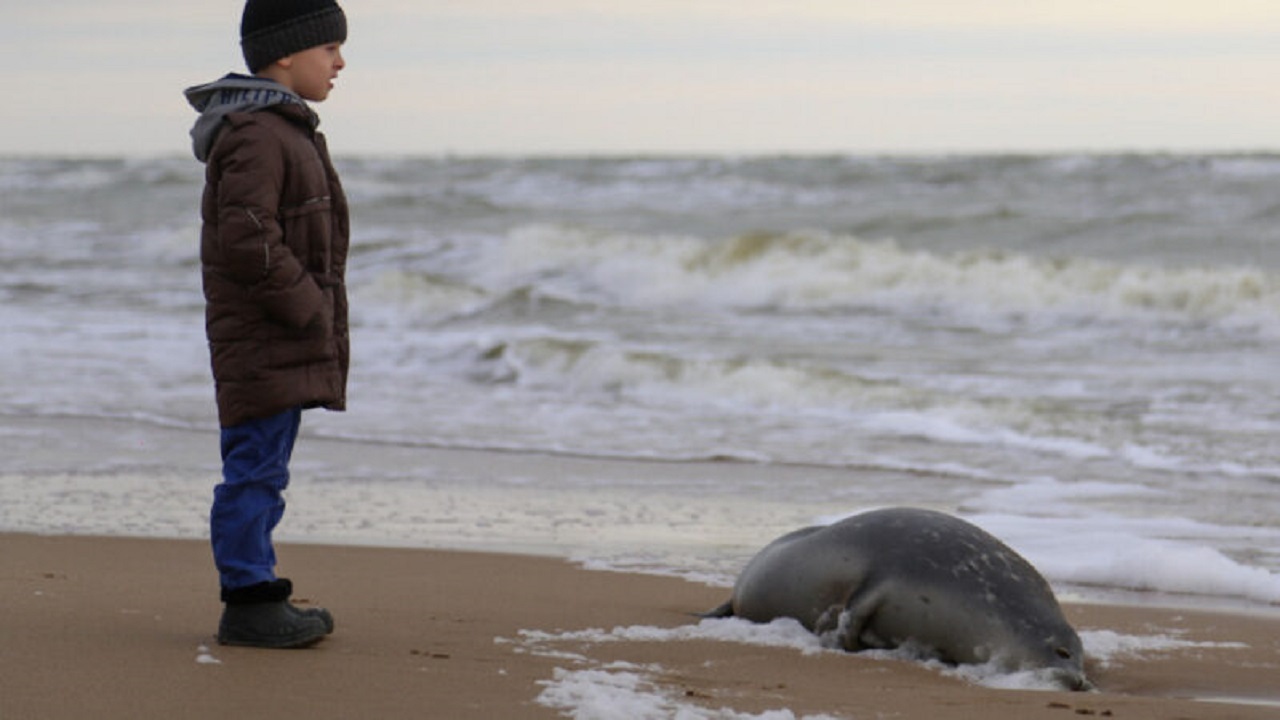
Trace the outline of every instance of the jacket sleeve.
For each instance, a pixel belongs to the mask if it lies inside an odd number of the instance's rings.
[[[217,196],[219,271],[244,286],[272,320],[300,329],[311,323],[323,309],[323,292],[284,241],[278,213],[284,177],[283,148],[268,130],[252,122],[227,127],[216,144],[210,161],[219,163],[220,177]]]

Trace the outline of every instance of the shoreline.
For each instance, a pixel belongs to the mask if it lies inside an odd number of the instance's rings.
[[[1272,719],[1280,705],[1274,678],[1280,669],[1280,613],[1236,614],[1228,612],[1066,602],[1063,608],[1089,645],[1108,647],[1104,656],[1090,658],[1089,672],[1102,691],[1091,693],[992,689],[915,662],[713,639],[688,629],[701,626],[689,615],[722,602],[726,590],[670,577],[586,570],[560,558],[487,552],[290,543],[280,545],[280,573],[295,580],[298,602],[329,606],[338,621],[336,634],[308,651],[267,651],[217,646],[212,637],[220,607],[206,542],[195,540],[0,533],[0,590],[7,613],[0,639],[0,717],[184,717],[200,719],[248,711],[323,718],[352,716],[481,718],[606,717],[609,708],[632,717],[663,717],[663,709],[709,718],[752,717],[768,711],[789,711],[796,717],[1064,718],[1079,714],[1132,718]]]
[[[768,541],[798,528],[853,510],[903,503],[902,493],[891,483],[831,468],[591,458],[553,454],[407,446],[307,435],[295,460],[286,521],[275,534],[280,542],[534,554],[583,562],[588,568],[670,575],[728,587],[746,562]],[[146,420],[55,415],[27,416],[0,414],[0,449],[10,460],[0,479],[0,532],[192,539],[207,537],[208,503],[219,472],[215,433],[157,425]],[[1279,607],[1247,583],[1254,568],[1229,566],[1231,585],[1223,586],[1222,569],[1197,581],[1207,592],[1176,589],[1125,590],[1105,583],[1115,570],[1099,575],[1101,582],[1072,583],[1053,571],[1072,567],[1052,545],[1049,568],[1012,537],[1004,537],[1051,580],[1061,599],[1144,606],[1169,606],[1238,612]],[[842,504],[805,490],[815,485],[831,486],[854,481],[859,491]],[[975,489],[931,497],[929,507],[951,512],[966,505]],[[1170,564],[1178,548],[1176,539],[1149,549]],[[1057,533],[1078,533],[1081,527],[1066,519]]]

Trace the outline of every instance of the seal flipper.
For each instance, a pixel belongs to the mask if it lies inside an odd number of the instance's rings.
[[[711,610],[700,613],[690,613],[695,616],[706,619],[711,618],[719,618],[734,617],[735,613],[733,609],[732,599]]]
[[[838,645],[846,651],[851,652],[875,648],[882,648],[880,644],[866,642],[864,638],[869,623],[881,601],[881,593],[859,593],[855,591],[846,602],[838,620],[838,627],[835,632],[835,639]]]

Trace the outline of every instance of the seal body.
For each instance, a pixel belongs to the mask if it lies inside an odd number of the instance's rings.
[[[1066,620],[1047,582],[1026,560],[996,538],[968,522],[940,512],[913,508],[889,508],[856,515],[831,525],[800,529],[771,542],[750,561],[738,578],[731,600],[706,615],[714,617],[735,616],[762,623],[781,617],[795,618],[829,645],[853,651],[911,646],[931,657],[950,663],[994,663],[1006,671],[1046,670],[1055,681],[1072,690],[1089,688],[1083,669],[1083,652],[1080,638]]]

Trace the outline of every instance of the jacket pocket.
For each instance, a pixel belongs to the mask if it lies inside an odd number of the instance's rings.
[[[322,287],[322,300],[314,319],[307,326],[295,329],[276,325],[266,351],[270,366],[276,368],[283,368],[324,363],[334,360],[338,355],[335,337],[335,297],[333,287]]]
[[[327,276],[331,273],[332,261],[332,214],[333,204],[330,196],[313,196],[299,204],[279,208],[278,215],[285,242],[291,250],[313,275]]]
[[[322,212],[331,210],[332,206],[331,196],[324,195],[311,197],[298,204],[285,207],[281,207],[278,211],[282,219],[287,219],[304,215],[314,212]]]

